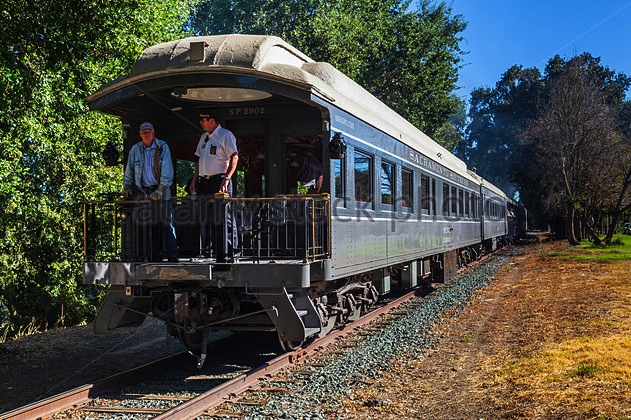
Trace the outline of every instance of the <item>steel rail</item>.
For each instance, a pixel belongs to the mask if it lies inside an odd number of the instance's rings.
[[[139,376],[144,375],[162,366],[169,366],[185,357],[190,358],[188,351],[175,354],[104,379],[93,384],[87,384],[35,402],[0,415],[0,420],[30,420],[48,417],[56,413],[82,405],[99,396],[104,394],[113,389],[129,383]]]
[[[154,420],[162,420],[169,419],[174,420],[195,418],[225,402],[248,389],[253,388],[257,380],[265,376],[273,375],[292,364],[299,363],[319,349],[369,323],[405,302],[410,300],[416,296],[416,291],[412,291],[367,314],[356,321],[330,333],[324,337],[316,340],[302,348],[282,355],[253,370],[234,378],[167,411],[155,417]]]

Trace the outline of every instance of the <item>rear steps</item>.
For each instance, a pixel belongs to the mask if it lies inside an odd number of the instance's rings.
[[[287,295],[292,303],[297,313],[302,319],[305,329],[305,337],[309,338],[314,336],[321,332],[321,321],[311,300],[307,295],[305,289],[295,289],[287,291]]]

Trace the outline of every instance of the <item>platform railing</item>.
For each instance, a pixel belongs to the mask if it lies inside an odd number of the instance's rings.
[[[163,231],[171,218],[177,234],[180,259],[195,258],[210,258],[218,262],[277,260],[300,260],[306,262],[329,257],[330,248],[330,200],[328,194],[315,195],[290,195],[271,198],[216,198],[211,196],[187,197],[177,197],[169,202],[142,200],[91,201],[84,204],[84,261],[160,261],[166,257]],[[201,230],[206,230],[206,235],[201,235]]]

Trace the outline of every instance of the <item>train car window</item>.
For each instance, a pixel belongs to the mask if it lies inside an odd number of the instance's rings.
[[[345,175],[346,174],[345,161],[344,159],[335,159],[331,160],[333,167],[334,175],[334,179],[335,197],[340,199],[340,204],[343,204],[345,207],[346,188]]]
[[[389,162],[382,161],[381,166],[380,183],[381,181],[381,200],[382,204],[393,205],[393,192],[395,188],[395,165]]]
[[[356,150],[354,154],[354,165],[355,187],[355,200],[359,202],[372,202],[373,200],[372,182],[373,178],[372,171],[373,163],[373,158],[367,154]]]
[[[458,214],[460,217],[464,216],[464,191],[460,189],[458,191]]]
[[[443,200],[442,207],[443,215],[447,216],[449,215],[450,201],[450,188],[448,184],[444,183],[443,184]]]
[[[421,209],[424,214],[429,214],[430,210],[430,188],[429,177],[425,176],[426,175],[421,175]]]
[[[412,209],[414,200],[413,193],[414,190],[413,185],[413,174],[410,170],[402,169],[402,193],[401,204],[403,208]]]
[[[450,200],[451,198],[450,214],[455,216],[457,213],[457,188],[452,186],[451,189]]]

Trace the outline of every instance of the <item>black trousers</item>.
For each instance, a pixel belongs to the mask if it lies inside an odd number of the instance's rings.
[[[210,255],[211,245],[211,237],[209,234],[210,222],[213,218],[212,211],[209,204],[214,198],[214,194],[219,192],[223,178],[221,173],[208,178],[198,177],[196,186],[197,194],[199,195],[201,216],[200,230],[201,242],[201,253],[204,255]],[[232,252],[238,243],[237,236],[236,224],[231,215],[230,204],[226,205],[225,219],[228,230],[227,238],[228,252]],[[232,181],[229,180],[226,191],[229,197],[232,197]],[[218,223],[223,221],[214,221]]]
[[[213,195],[218,192],[221,186],[222,180],[222,174],[218,174],[207,178],[199,176],[197,181],[196,188],[198,194],[209,195]],[[232,196],[232,184],[230,179],[228,184],[227,191],[230,197]]]

